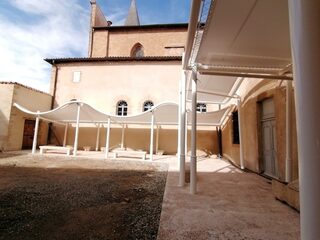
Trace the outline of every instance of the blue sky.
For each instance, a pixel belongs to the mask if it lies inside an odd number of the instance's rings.
[[[42,60],[46,58],[75,57],[87,57],[89,23],[90,5],[89,0],[0,0],[0,81],[14,81],[47,92],[49,91],[49,87],[51,66]],[[139,15],[141,24],[178,23],[188,22],[190,7],[190,0],[136,0]],[[131,0],[96,0],[101,7],[107,19],[112,21],[114,25],[122,25],[126,17],[130,4]]]

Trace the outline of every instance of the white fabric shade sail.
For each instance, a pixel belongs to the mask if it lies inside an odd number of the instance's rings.
[[[178,105],[175,103],[168,102],[166,103],[162,103],[149,110],[136,115],[126,116],[118,116],[102,112],[96,109],[90,105],[86,103],[79,101],[72,101],[64,104],[52,110],[45,112],[33,112],[16,103],[14,105],[20,110],[24,112],[29,114],[38,116],[43,119],[48,121],[64,123],[73,123],[77,121],[77,116],[78,106],[80,106],[80,114],[79,123],[103,123],[107,122],[110,117],[112,123],[131,124],[150,124],[152,112],[154,113],[155,123],[160,124],[168,125],[177,123]]]
[[[199,64],[200,71],[222,71],[244,73],[259,73],[281,75],[282,71],[288,68],[291,64],[291,54],[289,25],[288,0],[216,0],[211,2],[211,7],[199,48],[194,58],[195,62]]]
[[[191,100],[194,113],[196,109],[196,103],[203,102],[221,104],[225,104],[232,98],[237,98],[238,110],[241,105],[241,99],[236,92],[244,78],[271,79],[292,80],[292,63],[289,24],[289,13],[288,0],[193,0],[192,4],[185,55],[182,69],[192,72],[192,78],[187,85],[187,99]],[[190,181],[190,189],[191,193],[196,193],[196,126],[200,120],[199,116],[192,115],[192,139]],[[244,168],[243,146],[240,127],[239,126],[240,150],[240,166]],[[241,111],[238,111],[238,122],[241,126]],[[183,183],[184,169],[180,168],[180,175]],[[180,164],[183,164],[184,156],[181,156]]]
[[[226,117],[230,112],[233,109],[234,105],[232,105],[228,107],[217,111],[209,112],[198,113],[197,116],[197,125],[200,126],[221,126]],[[192,114],[189,110],[188,115],[188,125],[191,125],[191,114]]]
[[[154,113],[154,123],[160,125],[178,125],[178,104],[171,102],[162,103],[149,110],[136,115],[126,116],[118,116],[105,113],[98,110],[86,103],[78,101],[70,101],[50,111],[42,112],[33,112],[16,103],[13,105],[23,112],[32,115],[37,116],[42,119],[52,122],[65,123],[75,123],[77,120],[77,116],[78,106],[81,106],[79,121],[81,123],[106,123],[110,117],[111,123],[128,124],[150,124],[152,115]],[[198,122],[199,125],[208,126],[218,125],[223,120],[224,114],[228,109],[226,109],[215,112],[198,114],[203,121]],[[207,118],[203,116],[207,114]]]
[[[243,79],[236,77],[215,76],[209,75],[204,75],[198,74],[197,80],[197,98],[198,102],[208,103],[221,104],[226,104],[230,99],[235,97],[235,94]],[[187,89],[187,100],[191,100],[192,96],[191,91],[191,82],[189,78]]]

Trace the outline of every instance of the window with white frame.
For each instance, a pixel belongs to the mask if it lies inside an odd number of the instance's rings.
[[[73,82],[75,83],[79,83],[81,79],[81,72],[80,71],[77,71],[73,72]]]
[[[145,101],[143,105],[143,111],[147,111],[151,109],[154,105],[155,104],[151,101]]]
[[[197,112],[207,112],[207,105],[204,103],[197,103]]]
[[[117,107],[117,115],[120,116],[127,116],[128,106],[127,102],[122,100],[118,102]]]

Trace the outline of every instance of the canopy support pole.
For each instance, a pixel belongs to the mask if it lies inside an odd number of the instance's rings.
[[[197,131],[197,111],[196,107],[197,103],[197,74],[195,70],[193,70],[192,73],[192,122],[191,127],[192,125],[191,132],[191,151],[190,172],[190,193],[192,194],[196,194],[197,190],[197,158],[196,153],[197,141],[196,137]]]
[[[32,154],[35,154],[36,153],[37,141],[38,136],[39,124],[39,115],[37,115],[36,120],[34,134],[32,149]],[[39,111],[36,112],[39,114]]]
[[[76,124],[76,130],[75,134],[74,147],[73,155],[74,157],[77,156],[78,142],[79,133],[79,129],[80,115],[81,105],[82,104],[78,103],[77,115]]]
[[[67,141],[68,128],[69,124],[67,123],[66,122],[64,134],[63,145],[65,148]]]
[[[292,163],[291,144],[291,135],[292,137],[291,130],[292,125],[291,123],[292,95],[292,83],[291,81],[287,81],[286,90],[286,179],[285,179],[287,183],[291,182],[292,180],[292,173],[291,175],[292,167]]]
[[[105,153],[105,157],[107,160],[108,156],[110,143],[110,129],[111,121],[109,116],[107,126],[106,138]]]
[[[185,124],[185,158],[187,157],[188,153],[188,114],[186,114],[185,117],[186,117],[185,120],[186,121]]]
[[[124,135],[125,133],[124,124],[122,124],[121,140],[121,149],[124,149]]]
[[[96,144],[95,151],[99,151],[99,144],[100,140],[99,142],[100,138],[100,122],[97,127],[97,133]]]
[[[238,124],[239,134],[240,150],[240,167],[241,169],[245,169],[244,162],[244,155],[243,140],[242,136],[241,119],[241,101],[240,96],[237,101],[238,115]]]
[[[291,44],[293,60],[293,68],[295,83],[296,108],[297,112],[298,149],[300,185],[301,233],[301,239],[305,240],[314,239],[320,239],[320,189],[319,185],[320,181],[320,110],[319,106],[320,98],[319,92],[320,88],[320,80],[319,82],[320,70],[319,66],[320,58],[320,51],[319,47],[320,37],[319,25],[320,19],[320,1],[300,0],[288,1],[289,5]]]
[[[154,113],[152,110],[151,121],[150,137],[150,152],[149,150],[150,157],[150,161],[153,161],[153,146],[154,130]]]
[[[158,154],[159,146],[159,132],[160,128],[158,124],[156,127],[156,154]]]
[[[180,145],[181,139],[181,128],[182,130],[181,121],[181,110],[182,100],[182,96],[181,79],[179,82],[179,95],[178,112],[178,129],[177,127],[178,132],[177,147],[177,154],[178,158],[180,158],[181,152],[180,153],[181,149],[181,143]],[[179,167],[181,163],[180,162],[179,160]]]
[[[179,121],[180,119],[179,125],[180,131],[179,144],[180,148],[179,155],[179,172],[180,170],[179,179],[179,186],[182,187],[185,185],[185,162],[186,142],[186,72],[184,71],[183,70],[180,85],[181,85],[180,94],[180,110]]]

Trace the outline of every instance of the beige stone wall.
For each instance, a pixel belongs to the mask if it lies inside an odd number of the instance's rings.
[[[232,141],[232,120],[233,119],[229,118],[225,125],[222,128],[222,148],[223,156],[231,161],[237,165],[240,166],[240,148],[239,144],[233,144]]]
[[[12,104],[17,103],[33,111],[46,111],[50,110],[51,102],[51,96],[47,94],[40,92],[18,85],[11,85],[14,87],[12,99]],[[34,119],[34,117],[23,113],[15,107],[12,107],[8,127],[8,136],[6,150],[20,150],[22,146],[24,126],[25,119]],[[41,122],[39,127],[38,144],[41,145],[46,144],[47,138],[48,126],[45,122]]]
[[[8,129],[11,111],[13,93],[14,85],[10,84],[0,84],[0,150],[3,150],[7,148],[8,133]]]
[[[59,65],[57,88],[56,94],[55,107],[60,105],[72,99],[79,99],[90,104],[99,110],[109,113],[115,114],[116,110],[116,105],[119,100],[126,100],[129,106],[128,114],[134,114],[141,113],[144,101],[150,100],[157,104],[166,101],[178,102],[178,87],[181,74],[181,61],[173,62],[121,62],[109,64],[104,63],[96,64],[83,63],[81,64],[71,64]],[[149,143],[150,127],[146,126],[142,128],[135,126],[129,126],[126,132],[125,144],[128,148],[149,150]],[[168,154],[175,154],[177,149],[177,127],[170,127],[162,126],[159,136],[159,149],[164,151]],[[217,153],[217,138],[214,129],[200,129],[198,133],[198,149],[211,153]],[[90,126],[81,126],[79,137],[79,149],[85,146],[95,147],[97,129],[92,125]],[[120,145],[121,139],[121,128],[117,125],[113,125],[111,132],[110,146],[116,147]],[[59,141],[52,140],[57,144],[63,144],[64,126],[54,124],[54,131]],[[69,128],[67,145],[74,145],[74,128]],[[73,71],[81,71],[81,79],[80,83],[72,83]],[[105,142],[105,128],[101,130],[100,141],[100,146],[104,146]]]
[[[242,96],[243,103],[241,107],[242,125],[242,133],[244,148],[244,155],[245,167],[255,172],[261,172],[262,168],[262,164],[260,155],[261,147],[259,144],[260,140],[260,123],[259,112],[260,110],[259,103],[265,99],[270,98],[274,98],[276,125],[276,134],[277,154],[279,179],[284,181],[285,175],[285,148],[286,140],[285,136],[286,110],[286,91],[285,86],[279,86],[279,81],[272,81],[262,81],[253,86],[247,85],[246,95]],[[232,128],[231,119],[223,126],[223,150],[224,156],[232,160],[239,165],[239,145],[232,144]],[[293,179],[298,178],[298,167],[297,144],[296,123],[294,107],[293,105],[291,118],[292,126],[292,139],[291,141],[292,149],[293,170],[292,168]],[[291,97],[294,97],[293,92]]]
[[[95,30],[93,36],[92,57],[130,56],[131,50],[135,44],[140,43],[144,48],[145,56],[181,56],[184,50],[183,48],[186,42],[187,32],[187,28],[182,28],[172,29],[162,28],[160,29],[138,30],[139,29],[116,30]]]
[[[125,135],[124,146],[129,149],[149,151],[150,135],[150,126],[144,126],[128,125],[125,129]],[[170,154],[172,155],[177,153],[177,147],[178,133],[176,127],[165,126],[161,126],[159,130],[159,140],[158,149],[164,151],[164,154]],[[217,154],[218,151],[216,131],[212,130],[201,130],[197,132],[198,142],[197,149],[207,153],[208,154]],[[97,127],[93,126],[81,126],[79,132],[79,138],[78,147],[82,150],[84,146],[90,146],[92,151],[96,147]],[[117,124],[112,124],[110,135],[110,148],[113,149],[121,146],[121,136],[122,128]],[[75,125],[68,127],[67,145],[74,145],[75,129]],[[64,136],[64,126],[55,124],[54,129],[55,133],[59,139],[59,142],[62,144]],[[105,146],[106,138],[106,124],[100,128],[99,149]],[[156,128],[154,131],[154,151],[156,148]],[[190,150],[190,129],[188,132],[188,150]]]
[[[86,63],[78,64],[59,65],[56,94],[55,106],[60,105],[72,99],[79,99],[92,105],[101,111],[113,114],[116,114],[116,104],[121,100],[127,101],[128,105],[128,114],[134,114],[141,113],[143,104],[146,100],[150,100],[157,104],[166,101],[178,102],[178,83],[181,76],[181,61],[175,61],[173,62],[119,62],[95,64]],[[81,71],[81,80],[78,84],[73,82],[73,72]]]

